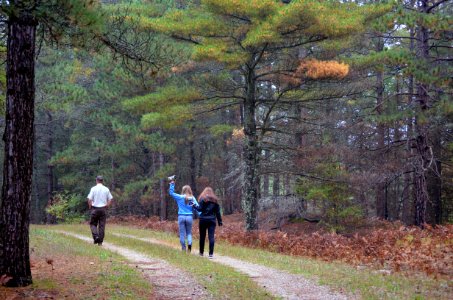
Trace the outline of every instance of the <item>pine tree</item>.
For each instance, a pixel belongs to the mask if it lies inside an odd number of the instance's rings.
[[[198,6],[184,10],[174,10],[157,19],[142,19],[143,27],[162,32],[180,40],[188,41],[194,44],[192,59],[203,62],[216,62],[222,68],[233,72],[240,77],[233,91],[224,95],[221,88],[213,97],[219,99],[221,94],[224,98],[240,100],[243,111],[243,123],[246,140],[244,147],[245,174],[244,183],[244,196],[242,204],[245,215],[247,230],[257,229],[257,203],[259,188],[259,162],[262,148],[257,120],[257,105],[259,101],[258,89],[260,81],[267,80],[274,75],[295,72],[298,66],[297,61],[287,69],[281,69],[282,65],[275,63],[276,59],[285,60],[289,59],[287,50],[300,47],[310,47],[324,40],[337,39],[362,30],[366,21],[385,12],[389,6],[360,7],[351,3],[345,4],[326,1],[292,1],[288,4],[273,0],[257,1],[243,1],[205,0]],[[326,69],[324,65],[320,68],[313,67],[314,63],[307,67],[301,66],[299,76],[309,77],[314,71],[314,79],[323,77],[315,73]],[[271,102],[278,102],[282,95],[277,94]],[[200,100],[200,96],[194,94],[191,100]],[[206,99],[206,95],[202,95],[201,99]],[[209,81],[213,77],[207,77]]]
[[[25,286],[32,283],[29,255],[29,224],[33,163],[34,123],[34,108],[35,88],[34,84],[35,70],[36,31],[38,24],[44,29],[57,29],[48,31],[52,34],[59,34],[71,26],[76,29],[78,25],[82,27],[95,24],[95,8],[92,1],[1,1],[1,16],[7,19],[7,67],[6,124],[4,137],[5,149],[3,176],[2,201],[0,211],[0,274],[12,277],[6,284],[12,286]]]

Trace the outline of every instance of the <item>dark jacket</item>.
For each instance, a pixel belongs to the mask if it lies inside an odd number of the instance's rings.
[[[217,203],[205,200],[206,199],[199,199],[200,201],[199,205],[194,204],[194,206],[193,206],[196,210],[200,212],[199,216],[200,220],[214,220],[217,218],[218,225],[221,226],[223,225],[220,211],[220,207]]]

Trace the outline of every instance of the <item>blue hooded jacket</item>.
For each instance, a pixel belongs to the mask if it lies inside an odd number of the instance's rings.
[[[175,186],[176,185],[172,182],[170,185],[169,190],[169,194],[174,198],[177,203],[178,207],[178,215],[192,215],[192,210],[193,212],[192,206],[185,204],[185,195],[181,195],[174,192]],[[198,203],[195,197],[192,197],[192,201],[198,206]]]

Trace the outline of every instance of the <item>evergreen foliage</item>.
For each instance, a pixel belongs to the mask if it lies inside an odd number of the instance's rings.
[[[425,179],[425,189],[430,198],[426,205],[426,223],[451,222],[453,211],[451,176],[452,147],[451,46],[451,4],[441,2],[426,13],[412,1],[345,1],[277,0],[245,1],[205,0],[201,1],[148,1],[87,3],[85,15],[81,1],[50,1],[36,12],[36,16],[50,16],[51,10],[72,12],[73,17],[63,14],[39,25],[40,45],[36,68],[36,111],[32,217],[35,223],[54,219],[44,212],[47,206],[54,215],[85,216],[87,193],[97,175],[102,173],[116,200],[110,214],[138,214],[173,219],[177,212],[174,202],[166,198],[166,177],[176,173],[178,185],[191,184],[196,196],[207,185],[215,187],[225,213],[245,211],[247,229],[255,229],[267,220],[258,217],[261,208],[270,219],[279,220],[313,215],[332,230],[342,232],[372,216],[415,224],[415,178]],[[272,202],[275,207],[292,206],[291,197],[299,199],[303,209],[290,207],[288,215],[265,203]],[[422,55],[420,42],[423,29],[428,31],[428,52]],[[417,152],[418,136],[426,137],[427,156]],[[0,72],[0,90],[6,93],[5,74]],[[423,170],[415,168],[421,157],[428,157]],[[53,205],[57,194],[64,200]]]

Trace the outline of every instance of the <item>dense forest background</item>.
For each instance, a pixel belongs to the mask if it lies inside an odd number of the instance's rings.
[[[277,226],[286,218],[316,219],[335,230],[340,230],[349,224],[373,217],[410,224],[453,222],[453,175],[452,28],[453,3],[446,1],[347,1],[350,10],[342,11],[332,0],[322,24],[312,16],[324,13],[317,1],[272,1],[276,6],[249,0],[235,7],[227,1],[103,1],[99,6],[107,33],[91,40],[41,37],[36,62],[35,149],[31,214],[33,223],[81,220],[87,210],[86,196],[97,174],[103,175],[115,198],[111,215],[133,214],[171,219],[176,217],[177,208],[167,195],[167,176],[176,174],[178,187],[190,183],[196,196],[208,185],[214,187],[221,199],[224,214],[258,210],[258,222],[273,222]],[[297,32],[283,32],[276,38],[272,28],[262,28],[280,4],[299,12],[276,24]],[[6,77],[3,73],[0,84],[4,91]],[[231,44],[228,39],[236,41],[243,49]],[[250,90],[255,93],[250,104]],[[255,195],[247,194],[255,188]]]

